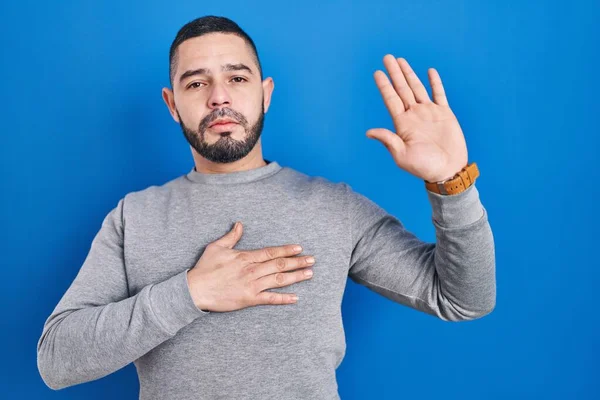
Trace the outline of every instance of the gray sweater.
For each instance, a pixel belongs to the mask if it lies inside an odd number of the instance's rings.
[[[489,314],[495,305],[496,291],[494,242],[487,215],[474,185],[459,195],[440,195],[427,191],[437,243],[422,242],[396,218],[343,182],[335,183],[321,177],[312,177],[273,161],[258,169],[222,174],[203,174],[194,169],[164,184],[126,194],[106,216],[77,275],[45,323],[37,347],[37,365],[44,382],[54,390],[98,379],[134,362],[139,376],[141,399],[339,399],[335,371],[345,355],[346,345],[340,304],[348,278],[393,301],[447,321],[469,321]],[[244,224],[244,234],[234,249],[245,250],[296,243],[303,245],[303,255],[315,255],[314,278],[269,291],[298,294],[300,298],[296,304],[254,306],[231,312],[205,312],[195,306],[188,285],[187,271],[195,266],[206,245],[227,233],[238,219]]]

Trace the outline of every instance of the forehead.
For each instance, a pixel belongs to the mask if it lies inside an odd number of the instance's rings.
[[[250,47],[241,37],[233,34],[213,33],[188,39],[180,44],[177,51],[178,63],[178,74],[190,68],[209,67],[222,64],[229,62],[236,63],[242,62],[256,70]]]

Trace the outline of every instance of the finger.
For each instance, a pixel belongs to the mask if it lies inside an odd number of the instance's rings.
[[[426,103],[431,101],[425,87],[420,80],[417,75],[409,64],[406,59],[401,57],[397,59],[398,66],[399,65],[403,72],[415,98],[417,103]]]
[[[232,249],[236,245],[240,239],[242,235],[243,231],[242,223],[238,221],[234,225],[232,229],[220,238],[214,241],[213,243]]]
[[[377,70],[374,74],[374,78],[377,86],[382,96],[385,105],[392,117],[399,115],[405,112],[404,104],[392,86],[387,76],[383,71]]]
[[[389,74],[394,88],[400,97],[403,103],[405,110],[409,109],[410,105],[415,104],[416,102],[414,95],[411,89],[408,84],[406,79],[396,59],[393,55],[389,54],[384,57],[384,64]]]
[[[264,291],[258,294],[256,298],[257,304],[277,305],[288,304],[297,302],[298,296],[294,294]]]
[[[312,269],[304,269],[287,273],[279,272],[267,275],[254,281],[254,287],[259,293],[267,289],[283,287],[302,281],[311,279],[313,275]]]
[[[297,254],[302,252],[302,247],[296,244],[291,244],[289,245],[267,247],[260,249],[255,250],[245,251],[250,262],[258,263],[282,257],[289,257]]]
[[[435,103],[439,105],[449,106],[448,102],[442,82],[439,74],[436,69],[430,68],[428,71],[429,78],[432,89],[432,95]]]
[[[383,143],[390,153],[394,154],[400,157],[404,156],[405,150],[405,144],[403,140],[396,134],[387,129],[383,128],[374,128],[368,130],[366,134],[367,137],[378,140]]]
[[[279,272],[289,271],[301,268],[309,267],[315,264],[314,256],[301,256],[299,257],[292,257],[278,258],[261,263],[254,263],[246,267],[248,273],[251,279],[255,279]]]

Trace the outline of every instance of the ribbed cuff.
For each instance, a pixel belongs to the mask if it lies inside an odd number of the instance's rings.
[[[153,285],[149,294],[151,307],[159,322],[166,331],[173,335],[182,328],[190,323],[198,317],[210,314],[210,312],[203,311],[198,308],[193,301],[189,288],[187,274],[189,268],[162,282]]]
[[[428,197],[432,207],[432,218],[440,225],[444,227],[451,228],[465,226],[478,220],[484,215],[483,207],[480,200],[478,191],[474,183],[463,192],[453,195],[443,195],[427,190]]]

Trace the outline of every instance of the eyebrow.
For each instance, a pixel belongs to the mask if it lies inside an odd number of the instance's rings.
[[[246,65],[242,63],[233,64],[229,63],[221,66],[221,72],[235,71],[239,71],[243,70],[248,72],[248,73],[252,74],[252,70]],[[200,68],[193,70],[189,70],[183,73],[179,79],[180,83],[188,77],[196,75],[211,74],[210,69],[206,68]]]

